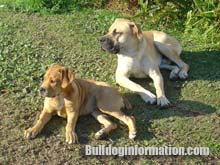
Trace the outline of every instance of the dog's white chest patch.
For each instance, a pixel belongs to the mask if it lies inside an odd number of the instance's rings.
[[[130,72],[131,76],[132,77],[141,78],[145,78],[146,77],[146,73],[145,75],[143,67],[141,63],[141,62],[135,59],[134,61],[133,59],[132,68]]]
[[[117,70],[121,72],[122,70],[122,72],[126,72],[128,75],[129,76],[139,78],[146,78],[147,76],[147,74],[145,72],[145,68],[144,61],[141,60],[143,59],[135,58],[131,57],[122,55],[118,55],[118,65]]]

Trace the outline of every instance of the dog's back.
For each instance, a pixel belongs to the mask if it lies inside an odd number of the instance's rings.
[[[80,92],[85,92],[84,94],[82,93],[79,95],[85,95],[87,96],[84,101],[84,105],[85,105],[82,113],[84,113],[84,111],[88,112],[88,111],[87,107],[91,109],[92,106],[94,109],[94,105],[98,106],[97,107],[112,111],[125,107],[130,110],[131,106],[128,100],[123,97],[117,90],[108,84],[107,83],[93,80],[89,80],[77,79],[74,82],[78,84],[79,88],[84,89]]]

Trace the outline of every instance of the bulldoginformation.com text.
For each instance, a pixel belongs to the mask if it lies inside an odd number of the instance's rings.
[[[157,147],[138,147],[137,145],[133,146],[116,147],[111,145],[108,146],[102,145],[95,146],[87,145],[85,147],[85,155],[116,155],[120,156],[133,155],[175,155],[209,155],[209,148],[207,147],[186,147],[188,148],[182,147],[173,147],[169,146]]]

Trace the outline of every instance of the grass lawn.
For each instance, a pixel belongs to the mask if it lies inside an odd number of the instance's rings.
[[[138,95],[116,85],[114,77],[117,61],[116,56],[105,53],[100,49],[97,38],[106,32],[111,23],[118,17],[128,17],[121,14],[104,10],[74,12],[68,15],[49,15],[18,13],[1,9],[0,14],[0,127],[0,164],[62,164],[66,162],[74,164],[81,163],[102,164],[106,163],[115,164],[124,163],[128,164],[163,163],[177,162],[181,163],[195,163],[210,162],[217,163],[220,159],[220,122],[219,118],[220,112],[220,53],[217,41],[209,42],[197,34],[185,34],[181,29],[154,25],[139,19],[135,20],[142,24],[142,29],[153,29],[162,30],[171,34],[180,40],[183,46],[182,58],[190,65],[190,78],[186,81],[169,81],[168,72],[162,71],[165,81],[165,92],[172,105],[169,109],[159,109],[156,105],[146,105]],[[69,145],[65,143],[65,120],[55,116],[34,140],[28,141],[23,139],[24,130],[31,126],[36,120],[43,106],[43,99],[38,94],[38,89],[44,73],[48,65],[53,63],[59,63],[74,69],[77,73],[77,77],[105,81],[118,88],[129,100],[134,108],[125,113],[136,116],[138,132],[136,141],[129,141],[126,126],[113,119],[119,125],[118,129],[111,134],[107,140],[94,140],[94,134],[100,129],[100,125],[90,116],[80,118],[77,125],[77,132],[80,144]],[[187,147],[205,146],[210,148],[210,156],[127,156],[123,157],[111,156],[85,156],[84,149],[85,144],[97,145],[102,144],[120,146],[128,145],[151,146],[160,146],[167,145]],[[148,79],[141,79],[135,81],[155,93],[152,81]]]

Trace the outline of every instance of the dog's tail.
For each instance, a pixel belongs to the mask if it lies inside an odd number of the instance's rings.
[[[125,108],[129,110],[130,109],[132,109],[132,106],[126,97],[123,96],[123,100],[125,107]]]

